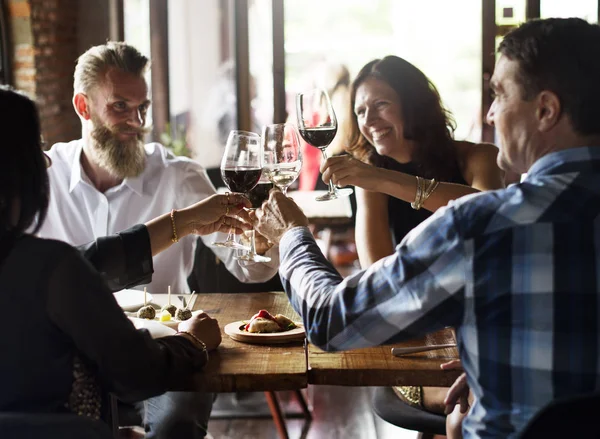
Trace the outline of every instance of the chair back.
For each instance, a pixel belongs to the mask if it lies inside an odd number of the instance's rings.
[[[114,439],[109,427],[101,421],[96,421],[84,416],[78,416],[74,414],[60,413],[33,413],[11,412],[2,412],[0,415],[0,438],[5,439],[63,439],[67,438],[90,439]]]
[[[405,429],[419,432],[426,435],[446,435],[446,416],[429,412],[425,410],[413,407],[401,401],[391,387],[377,387],[373,389],[372,400],[372,409],[380,418],[389,423]]]
[[[529,422],[518,438],[523,439],[531,439],[545,437],[549,437],[596,438],[600,437],[600,421],[596,418],[600,413],[600,393],[593,393],[558,399],[553,401],[535,415]]]
[[[191,290],[200,294],[217,293],[244,293],[274,291],[283,291],[283,286],[277,273],[269,281],[258,283],[244,283],[240,281],[232,274],[227,269],[224,263],[218,259],[211,249],[205,245],[202,239],[198,238],[194,262],[193,270],[188,279],[188,284]]]

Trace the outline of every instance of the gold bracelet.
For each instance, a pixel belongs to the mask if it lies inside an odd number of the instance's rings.
[[[411,207],[416,210],[419,210],[432,193],[435,191],[439,184],[435,179],[429,180],[416,176],[417,182],[417,188],[415,197],[415,201],[411,203]]]
[[[208,350],[206,344],[192,333],[188,331],[178,331],[177,334],[185,334],[190,336],[197,344],[201,346],[202,349],[206,351]]]
[[[423,204],[435,190],[438,187],[439,183],[439,182],[434,179],[432,179],[427,189],[424,194],[422,201]]]
[[[173,243],[177,243],[179,240],[177,233],[175,222],[175,214],[176,210],[174,209],[172,209],[170,213],[171,222],[173,231],[173,235],[171,239],[171,240]]]
[[[416,177],[416,191],[415,198],[414,202],[411,203],[411,207],[416,210],[420,209],[422,204],[422,200],[424,189],[424,181],[421,177],[417,176]]]

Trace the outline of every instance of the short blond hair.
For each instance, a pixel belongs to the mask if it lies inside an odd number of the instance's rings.
[[[143,55],[134,47],[123,42],[110,41],[105,44],[92,47],[89,49],[78,58],[74,74],[74,93],[89,93],[100,81],[105,73],[111,68],[117,68],[125,72],[141,76],[145,73],[149,66],[149,59]]]

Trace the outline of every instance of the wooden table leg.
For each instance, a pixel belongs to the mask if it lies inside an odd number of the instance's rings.
[[[275,392],[271,391],[264,391],[265,395],[274,421],[279,434],[280,439],[289,439],[289,438],[285,422],[280,405]]]
[[[303,411],[305,420],[310,421],[312,420],[312,414],[301,390],[296,390],[295,389],[294,394]]]

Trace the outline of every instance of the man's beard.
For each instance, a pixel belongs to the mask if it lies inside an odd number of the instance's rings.
[[[128,126],[120,127],[116,126],[111,129],[96,117],[92,115],[91,117],[94,127],[91,133],[92,143],[91,147],[95,162],[114,176],[121,179],[129,177],[137,177],[142,173],[145,167],[145,154],[143,138],[147,130],[143,128],[135,128]],[[136,131],[136,136],[130,139],[123,141],[117,137],[118,133],[127,131],[126,132]]]

